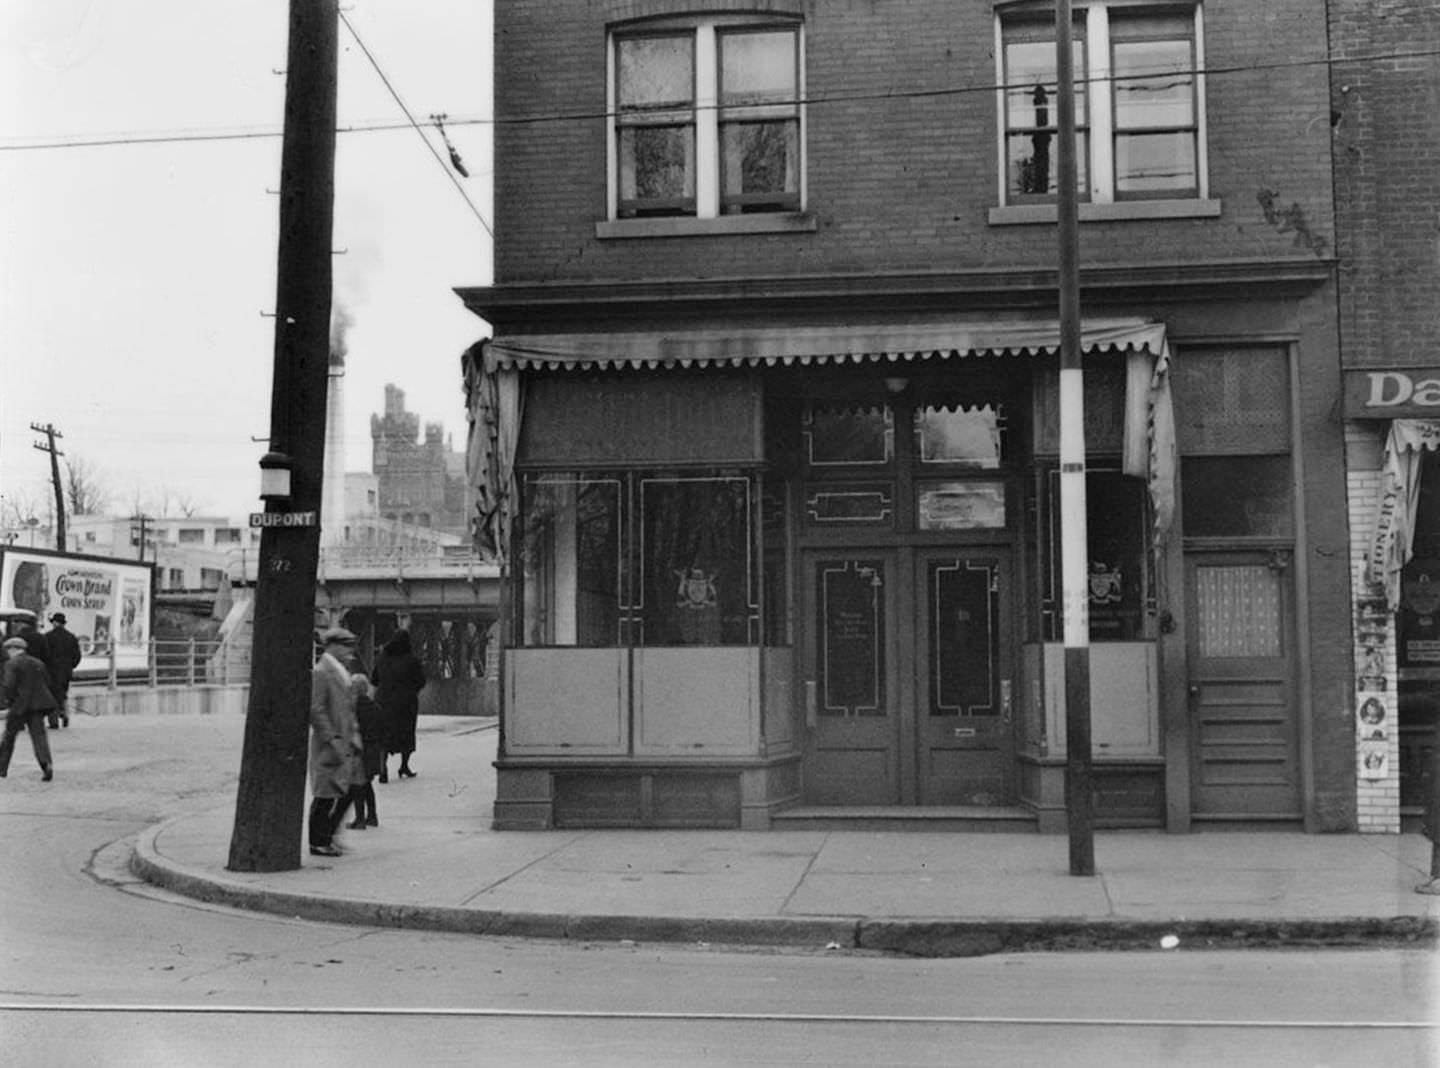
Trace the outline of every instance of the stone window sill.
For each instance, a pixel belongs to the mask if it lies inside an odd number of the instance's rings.
[[[1221,214],[1222,201],[1213,199],[1132,200],[1103,204],[1083,202],[1078,205],[1078,217],[1081,222],[1088,222],[1217,217]],[[992,226],[1039,224],[1054,224],[1057,220],[1057,210],[1055,204],[1026,204],[990,208],[988,222]]]
[[[611,220],[597,222],[595,232],[598,239],[656,238],[737,235],[743,234],[816,232],[817,226],[814,216],[803,213],[778,213],[771,214],[733,215],[714,218],[667,217]]]

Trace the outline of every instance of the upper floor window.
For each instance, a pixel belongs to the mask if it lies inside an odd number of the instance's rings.
[[[1137,199],[1192,199],[1205,197],[1202,54],[1200,8],[1190,5],[1137,5],[1118,1],[1077,6],[1074,26],[1077,173],[1080,199],[1100,204]],[[1004,199],[1009,204],[1053,200],[1056,190],[1056,72],[1053,16],[1022,4],[1001,13],[1001,122],[1004,147]]]
[[[701,18],[614,34],[614,122],[612,184],[616,218],[688,216],[704,219],[730,214],[792,212],[800,210],[802,164],[800,31],[797,24],[729,18]]]
[[[204,544],[205,538],[205,531],[201,528],[180,528],[178,531],[178,543],[184,545]]]

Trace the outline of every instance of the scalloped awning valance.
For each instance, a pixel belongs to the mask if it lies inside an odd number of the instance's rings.
[[[1059,329],[1054,321],[992,320],[832,327],[774,325],[762,327],[518,335],[495,338],[488,345],[488,356],[496,368],[526,370],[632,370],[725,366],[738,367],[911,362],[981,356],[1034,356],[1055,353],[1059,346]],[[1165,343],[1165,324],[1134,319],[1088,320],[1081,331],[1084,352],[1147,352],[1158,357]]]

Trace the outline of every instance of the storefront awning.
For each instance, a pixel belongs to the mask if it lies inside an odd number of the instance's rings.
[[[497,552],[504,552],[514,494],[514,466],[524,403],[524,371],[600,371],[677,369],[696,367],[761,367],[913,362],[974,357],[1031,357],[1055,354],[1061,342],[1056,321],[991,319],[845,326],[769,326],[645,331],[510,335],[480,342],[464,355],[470,421],[469,468],[478,490],[478,522]],[[1081,342],[1083,352],[1129,356],[1124,470],[1149,482],[1154,508],[1156,542],[1168,533],[1174,508],[1175,436],[1165,324],[1137,319],[1091,319],[1082,325]]]
[[[498,369],[549,370],[661,369],[713,366],[743,367],[902,362],[981,356],[1034,356],[1058,352],[1059,328],[1054,321],[994,320],[983,322],[956,321],[918,324],[835,326],[775,326],[704,329],[517,335],[492,339],[488,347],[488,359]],[[1165,325],[1135,319],[1089,320],[1082,329],[1082,351],[1110,353],[1147,352],[1157,357],[1164,345]]]

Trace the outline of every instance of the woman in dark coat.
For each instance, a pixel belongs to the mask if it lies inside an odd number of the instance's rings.
[[[401,628],[385,645],[376,665],[376,699],[383,710],[388,729],[387,754],[401,755],[401,764],[397,774],[401,777],[415,777],[416,773],[408,765],[416,746],[416,726],[418,715],[418,694],[426,682],[424,669],[412,650],[409,632]],[[382,764],[380,774],[381,783],[389,781],[386,766]]]

